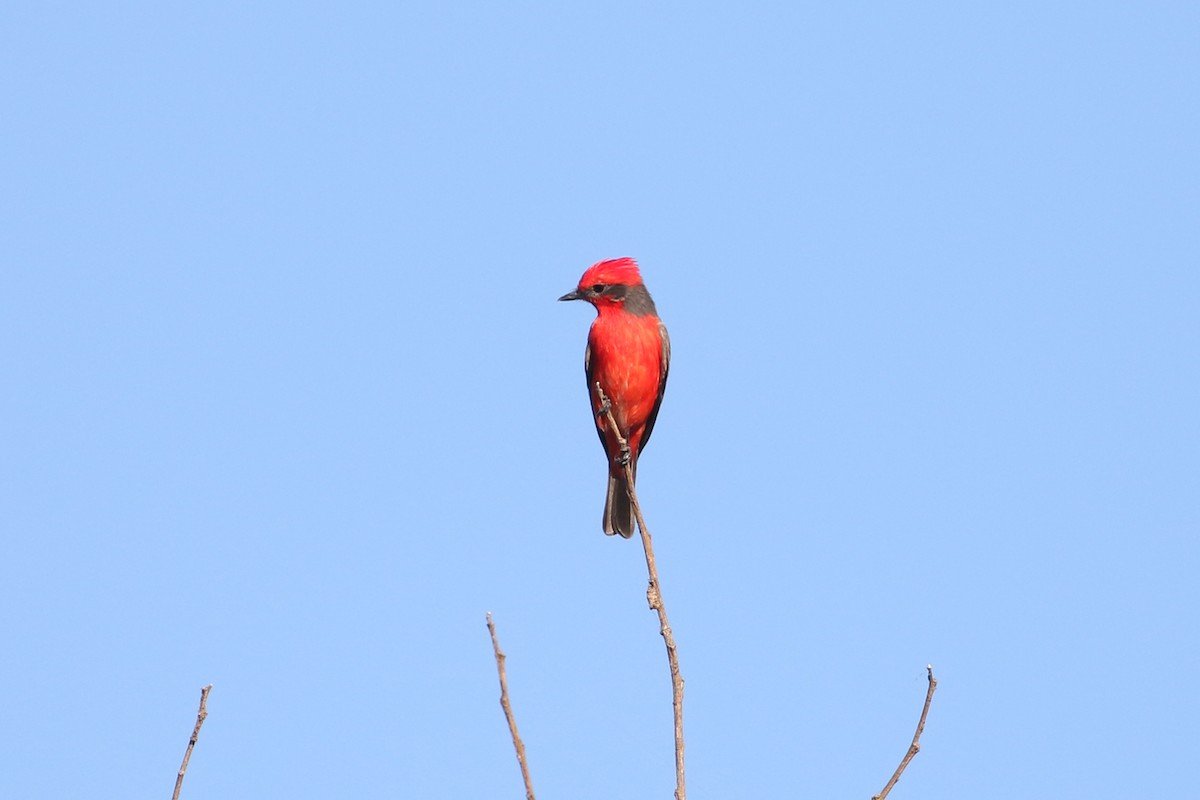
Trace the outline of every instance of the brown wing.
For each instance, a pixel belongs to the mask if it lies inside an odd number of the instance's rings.
[[[600,441],[607,454],[607,444],[605,440],[604,433],[601,427],[600,420],[595,411],[597,407],[597,398],[595,386],[596,381],[591,363],[591,343],[589,341],[585,351],[585,371],[590,407],[593,408],[593,418]]]
[[[649,440],[656,421],[664,394],[668,376],[671,348],[669,337],[665,325],[659,320],[659,332],[662,343],[661,358],[661,371],[657,394],[654,405],[648,417],[640,443],[639,452],[643,451]]]

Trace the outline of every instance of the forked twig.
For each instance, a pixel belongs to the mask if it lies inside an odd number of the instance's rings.
[[[685,773],[685,744],[683,726],[683,696],[684,680],[680,671],[676,645],[663,600],[656,568],[651,536],[646,526],[635,490],[632,458],[626,458],[623,463],[630,502],[635,515],[644,550],[649,578],[647,598],[650,609],[656,611],[660,624],[660,631],[666,646],[672,684],[674,725],[676,780],[675,800],[686,800]],[[608,425],[615,436],[622,454],[629,453],[628,441],[621,434],[612,411],[612,406],[598,381],[595,386],[601,408],[606,416]]]
[[[198,739],[201,727],[207,716],[206,702],[212,686],[211,684],[202,688],[201,692],[198,712],[194,728],[192,733],[180,768],[178,772],[172,800],[178,800],[185,775],[193,749]]]
[[[927,665],[928,688],[922,712],[912,741],[907,752],[894,773],[881,792],[873,797],[872,800],[884,800],[897,782],[909,763],[920,750],[919,741],[923,731],[933,696],[937,686],[937,681],[932,674],[932,665]]]
[[[491,613],[486,614],[488,627],[493,645],[495,658],[497,664],[501,694],[500,702],[508,724],[525,786],[527,800],[535,800],[531,779],[527,763],[524,745],[519,735],[515,719],[511,708],[508,693],[505,664],[506,658],[505,654],[501,651]]]

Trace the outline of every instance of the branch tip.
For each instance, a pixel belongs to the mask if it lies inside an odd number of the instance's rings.
[[[906,754],[882,791],[878,794],[873,796],[872,800],[884,800],[895,785],[913,757],[920,752],[920,738],[923,732],[932,699],[938,683],[933,674],[931,665],[927,665],[928,688],[921,714],[913,738]]]
[[[193,749],[198,739],[201,727],[208,715],[206,705],[209,694],[213,686],[209,684],[202,687],[196,721],[186,749],[185,754],[178,772],[172,800],[178,800],[183,782]]]
[[[500,702],[508,724],[525,786],[527,800],[535,800],[531,779],[527,764],[524,745],[519,735],[515,719],[509,700],[505,665],[506,657],[500,648],[491,612],[487,612],[487,625],[493,645],[494,655],[496,661],[501,692]]]

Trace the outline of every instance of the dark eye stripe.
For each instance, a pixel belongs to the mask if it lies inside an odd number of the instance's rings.
[[[629,287],[622,284],[593,284],[587,291],[591,294],[597,296],[602,295],[616,299],[625,299]]]

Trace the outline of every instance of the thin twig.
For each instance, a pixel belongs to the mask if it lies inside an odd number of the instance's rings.
[[[686,800],[685,771],[685,745],[683,725],[683,696],[684,680],[680,671],[675,640],[668,620],[657,573],[651,537],[642,514],[634,485],[633,460],[630,456],[623,465],[630,502],[636,518],[644,550],[649,578],[647,598],[650,609],[656,611],[660,624],[660,631],[666,646],[672,684],[675,750],[676,781],[675,800]],[[622,435],[614,417],[612,406],[598,381],[595,388],[610,429],[617,439],[620,454],[629,454],[628,443]]]
[[[531,779],[527,763],[524,745],[519,735],[516,723],[509,700],[505,666],[506,656],[500,649],[491,613],[487,612],[487,624],[493,645],[498,670],[501,693],[500,701],[508,724],[525,786],[527,800],[535,800]]]
[[[178,800],[185,775],[193,749],[198,739],[201,727],[207,716],[206,702],[212,686],[211,684],[202,688],[201,692],[198,712],[195,725],[192,733],[180,768],[178,772],[172,800]]]
[[[923,731],[933,696],[938,683],[932,674],[932,665],[927,665],[928,689],[923,708],[913,739],[907,752],[889,781],[881,792],[873,797],[872,800],[884,800],[897,782],[911,760],[920,750],[919,741]]]

